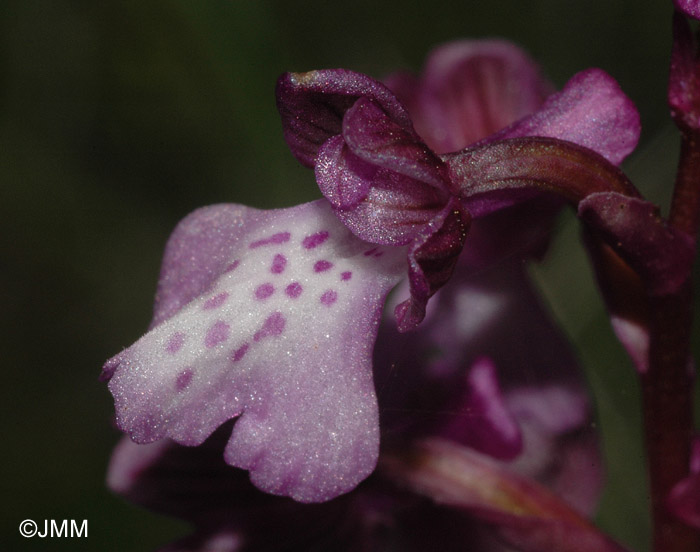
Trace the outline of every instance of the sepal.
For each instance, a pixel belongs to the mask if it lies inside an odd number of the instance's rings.
[[[425,317],[427,302],[432,295],[449,281],[465,242],[471,218],[468,212],[463,209],[456,198],[452,198],[438,216],[429,223],[411,243],[408,257],[409,267],[410,298],[398,305],[395,310],[399,331],[406,332],[416,327]]]

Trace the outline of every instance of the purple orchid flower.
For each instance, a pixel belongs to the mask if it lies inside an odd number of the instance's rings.
[[[401,279],[403,249],[374,246],[357,239],[337,220],[326,200],[287,209],[263,211],[232,205],[219,205],[198,210],[180,223],[167,244],[154,312],[154,320],[148,334],[106,363],[103,374],[114,396],[118,426],[140,444],[168,437],[184,445],[200,445],[220,424],[240,415],[224,454],[228,464],[249,470],[254,483],[264,491],[290,496],[301,502],[326,501],[355,487],[375,467],[379,441],[376,400],[372,384],[371,361],[372,347],[386,294]]]
[[[639,128],[637,113],[612,79],[598,70],[583,72],[541,105],[550,87],[523,52],[506,43],[493,41],[447,45],[432,55],[422,80],[397,75],[388,80],[408,110],[386,86],[365,76],[342,70],[283,76],[277,90],[288,142],[301,162],[314,167],[326,199],[289,209],[262,211],[224,204],[198,210],[179,224],[167,245],[150,332],[105,364],[103,375],[115,397],[118,427],[130,435],[117,448],[110,467],[109,486],[136,502],[195,522],[198,532],[171,550],[275,550],[279,538],[287,549],[381,550],[387,546],[386,527],[402,527],[405,536],[400,549],[425,549],[414,530],[416,518],[427,528],[420,537],[449,551],[473,542],[476,551],[500,549],[476,518],[501,525],[500,538],[535,551],[565,544],[563,527],[587,536],[590,550],[619,550],[579,516],[591,512],[601,483],[596,443],[589,429],[590,409],[571,352],[535,300],[521,266],[522,260],[542,253],[557,201],[534,196],[525,208],[507,197],[465,197],[450,176],[459,158],[448,151],[534,135],[570,140],[619,163],[635,144]],[[395,487],[390,473],[403,472],[415,491],[424,487],[424,474],[399,460],[420,444],[455,460],[466,499],[448,510]],[[403,335],[383,324],[374,358],[379,408],[372,379],[372,351],[386,294],[403,276],[407,253],[412,300],[399,309],[402,330],[426,316],[426,302],[456,269],[454,284],[438,294],[419,333]],[[489,486],[500,480],[504,495],[498,500],[489,498]],[[477,214],[465,246],[468,217],[465,204]],[[560,500],[523,477],[535,478],[561,496]],[[240,469],[247,469],[256,488],[297,500],[258,493]],[[375,468],[382,427],[381,468],[360,484]],[[544,528],[557,527],[546,542],[538,541]],[[443,473],[433,473],[432,482],[455,481]],[[438,121],[461,121],[438,132]],[[468,127],[471,119],[482,121],[478,132]],[[422,464],[432,474],[433,461]]]
[[[400,329],[407,330],[416,326],[424,316],[427,299],[447,281],[462,248],[470,218],[456,199],[447,177],[447,166],[421,139],[414,130],[408,112],[395,96],[381,83],[364,75],[342,70],[316,71],[302,75],[284,74],[277,83],[277,98],[286,139],[296,157],[304,164],[315,168],[316,178],[322,192],[332,205],[338,218],[361,239],[383,245],[409,245],[409,268],[411,280],[411,299],[401,304],[397,311]]]
[[[257,492],[242,470],[233,470],[220,458],[231,428],[227,423],[199,447],[181,447],[169,439],[142,446],[125,437],[115,452],[110,468],[109,485],[132,501],[193,522],[198,532],[164,550],[384,550],[394,548],[418,551],[438,542],[443,550],[462,550],[466,541],[477,551],[505,551],[499,540],[531,550],[567,550],[561,536],[581,535],[589,544],[579,550],[619,551],[619,547],[595,531],[581,515],[593,511],[602,480],[596,441],[591,429],[589,402],[568,345],[545,314],[525,278],[521,258],[530,251],[523,250],[487,269],[459,263],[457,284],[442,290],[419,333],[400,334],[388,319],[381,325],[379,344],[374,354],[382,431],[381,467],[350,493],[324,504],[301,504]],[[455,460],[459,466],[458,474],[436,472],[433,461],[404,477],[419,490],[426,477],[441,489],[459,482],[461,502],[449,508],[429,503],[393,484],[394,478],[409,468],[397,463],[425,439],[436,437],[445,441],[426,443],[428,450]],[[503,487],[503,494],[492,500],[492,485]],[[556,493],[558,499],[533,482],[533,478]],[[499,525],[496,534],[479,520]],[[470,322],[464,310],[478,313]],[[538,541],[543,533],[551,536],[544,542]],[[481,244],[482,251],[492,244]]]
[[[401,332],[413,329],[423,319],[428,299],[448,281],[463,248],[471,219],[524,198],[513,191],[495,200],[489,193],[486,201],[464,187],[464,154],[437,155],[414,128],[407,110],[388,88],[369,77],[342,69],[283,75],[278,82],[277,99],[286,139],[294,155],[305,165],[314,167],[318,185],[340,220],[359,238],[381,245],[409,245],[410,298],[398,305],[395,312]],[[617,165],[635,147],[639,134],[639,116],[634,106],[610,76],[599,70],[587,70],[573,77],[561,93],[552,95],[535,113],[484,139],[476,147],[528,136],[550,137],[588,148]],[[439,50],[429,62],[425,80],[413,93],[401,86],[402,94],[410,99],[422,127],[432,117],[461,121],[466,118],[462,112],[454,113],[454,106],[441,100],[460,84],[457,74],[470,64],[456,53],[471,46],[462,44]],[[508,105],[508,112],[526,111],[548,86],[534,78],[531,64],[525,64],[517,78],[538,83],[518,106]],[[492,58],[507,59],[507,66],[514,67],[523,55],[497,42],[475,46]],[[433,145],[441,150],[446,146],[466,147],[448,126]],[[494,83],[485,78],[479,83],[486,87]],[[479,172],[470,171],[478,179]]]
[[[379,346],[374,356],[381,409],[382,451],[379,469],[348,494],[323,504],[303,504],[257,492],[242,470],[233,470],[220,458],[231,428],[228,423],[198,447],[182,447],[168,439],[147,445],[137,445],[125,436],[113,456],[109,475],[109,486],[135,503],[194,522],[198,532],[164,550],[377,550],[397,549],[421,551],[438,543],[441,550],[461,550],[466,542],[476,551],[505,551],[501,541],[530,550],[564,550],[573,533],[587,542],[576,550],[612,552],[622,550],[591,527],[583,517],[594,509],[602,479],[595,437],[591,431],[589,403],[569,347],[543,311],[525,279],[520,259],[512,259],[484,271],[460,267],[458,284],[439,292],[440,315],[431,312],[418,334],[399,334],[388,319],[381,325]],[[442,473],[431,460],[420,467],[399,462],[427,439],[439,437],[441,441],[425,441],[426,449],[459,464],[458,473]],[[460,502],[449,507],[433,504],[402,488],[406,482],[420,490],[426,479],[437,488],[424,491],[431,497],[444,486],[459,486]],[[473,323],[460,322],[465,307],[480,313]],[[498,525],[496,533],[482,522]],[[397,474],[406,479],[396,485]],[[503,490],[494,496],[493,486]]]
[[[324,200],[292,208],[265,212],[238,206],[214,206],[194,212],[177,227],[166,249],[151,329],[142,339],[106,363],[103,373],[115,398],[118,426],[137,442],[146,443],[167,437],[186,445],[199,445],[223,422],[240,416],[224,454],[228,464],[249,470],[254,483],[263,490],[305,502],[325,501],[352,489],[375,468],[379,439],[376,398],[372,386],[371,354],[385,295],[401,279],[404,245],[372,245],[349,233],[337,206]],[[599,145],[603,154],[618,160],[631,148],[628,127],[638,128],[637,112],[629,113],[629,101],[607,75],[596,70],[575,77],[563,91],[550,97],[540,110],[499,133],[499,138],[538,132]],[[422,151],[431,163],[406,165],[415,176],[407,186],[430,186],[420,174],[448,167],[423,144],[411,128],[408,113],[385,86],[366,77],[344,71],[332,71],[324,81],[317,72],[300,80],[289,75],[282,79],[280,105],[289,106],[284,86],[291,86],[292,98],[306,107],[295,120],[298,128],[325,129],[342,124],[336,108],[354,102],[380,117],[379,134],[393,124],[412,139],[408,152]],[[456,234],[461,249],[464,228],[444,208],[419,225],[409,248],[409,274],[413,295],[417,293],[416,275],[426,269],[435,277],[446,278],[453,269]],[[305,139],[307,153],[328,134],[322,145],[339,143],[339,136],[323,130],[322,136],[294,131]],[[313,124],[302,127],[307,114]],[[368,104],[364,93],[372,94]]]

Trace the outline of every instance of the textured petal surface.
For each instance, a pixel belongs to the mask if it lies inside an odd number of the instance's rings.
[[[281,116],[285,139],[296,158],[307,167],[313,167],[319,147],[329,138],[340,133],[344,113],[361,97],[367,97],[376,102],[396,123],[405,128],[412,127],[407,111],[385,85],[365,75],[344,69],[310,71],[306,73],[285,73],[278,80],[276,92],[277,106]]]
[[[404,332],[415,328],[425,317],[427,302],[450,278],[464,245],[471,219],[468,213],[461,208],[457,199],[453,197],[442,211],[424,227],[411,244],[408,258],[409,266],[410,298],[399,305],[395,310],[399,330]]]
[[[340,135],[328,140],[320,150],[315,170],[316,178],[322,193],[332,201],[337,217],[358,237],[372,243],[387,245],[406,245],[437,215],[443,210],[448,196],[439,189],[390,170],[373,166],[358,158],[352,154]]]
[[[486,139],[485,143],[511,138],[534,136],[550,137],[568,141],[593,150],[615,164],[619,164],[635,147],[638,141],[640,132],[640,122],[639,115],[632,101],[624,94],[615,80],[600,69],[590,69],[576,74],[561,91],[552,95],[536,113],[519,121]]]
[[[343,122],[343,138],[353,152],[365,161],[442,189],[446,187],[446,168],[442,160],[429,149],[412,129],[404,129],[393,121],[378,105],[368,98],[361,98],[346,112]]]
[[[323,501],[350,490],[374,468],[378,445],[377,407],[373,389],[370,358],[385,294],[399,280],[405,253],[401,248],[382,249],[359,241],[337,221],[328,202],[320,201],[288,209],[263,212],[229,204],[201,209],[180,224],[168,246],[164,265],[179,274],[160,287],[159,309],[177,302],[178,291],[183,291],[182,308],[104,366],[115,399],[118,426],[138,442],[151,442],[166,436],[186,445],[199,445],[223,422],[241,414],[225,452],[227,463],[250,470],[253,482],[261,489],[305,501]],[[181,288],[179,277],[186,277],[207,251],[206,236],[219,235],[221,243],[214,266],[221,270],[207,282],[200,278],[196,286]],[[193,287],[206,291],[190,301]]]
[[[404,74],[393,75],[384,80],[409,110],[417,131],[431,148],[439,153],[459,150],[497,131],[535,111],[552,91],[552,87],[541,75],[535,62],[519,48],[509,42],[497,40],[451,42],[433,50],[426,63],[424,71],[420,79]]]
[[[345,209],[353,208],[367,197],[379,168],[362,160],[352,153],[341,135],[336,135],[325,142],[318,152],[315,168],[315,177],[320,190],[334,207]]]

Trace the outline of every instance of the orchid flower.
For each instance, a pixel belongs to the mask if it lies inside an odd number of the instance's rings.
[[[402,277],[405,255],[409,258],[411,324],[422,318],[427,298],[450,277],[465,238],[466,202],[452,193],[456,179],[449,176],[462,157],[437,157],[412,128],[408,112],[386,86],[368,77],[342,70],[283,76],[278,87],[278,100],[288,141],[299,158],[315,164],[322,191],[331,198],[287,209],[261,211],[231,204],[199,209],[178,225],[166,248],[151,328],[144,337],[106,363],[102,374],[115,398],[117,425],[137,442],[148,443],[167,437],[183,445],[199,445],[226,420],[239,417],[223,456],[230,465],[248,470],[255,485],[267,492],[289,496],[301,502],[325,501],[352,489],[375,468],[379,445],[378,409],[372,382],[371,355],[385,296]],[[598,148],[600,154],[619,162],[636,142],[638,114],[610,77],[595,69],[575,76],[563,91],[548,98],[538,111],[497,133],[499,145],[505,138],[535,134],[567,139]],[[406,329],[406,309],[400,308],[400,329]]]
[[[437,294],[438,303],[417,333],[399,334],[388,317],[381,326],[374,358],[380,407],[382,443],[380,468],[350,493],[324,504],[301,504],[255,491],[242,470],[233,470],[220,458],[231,428],[227,423],[199,447],[181,447],[168,438],[148,445],[136,445],[126,436],[116,450],[110,467],[109,485],[136,503],[194,522],[198,532],[164,550],[350,550],[365,551],[394,549],[422,551],[439,543],[440,550],[461,550],[467,542],[474,551],[505,551],[499,540],[531,550],[566,550],[565,541],[576,542],[579,550],[612,552],[622,550],[587,524],[583,516],[593,511],[602,480],[595,438],[590,428],[590,406],[568,343],[547,317],[525,279],[520,259],[528,250],[521,248],[517,253],[487,269],[461,262],[455,275],[459,280]],[[419,489],[426,479],[438,488],[425,491],[432,496],[458,484],[461,503],[447,507],[432,504],[394,484],[397,474]],[[424,442],[428,459],[422,465],[398,461]],[[431,452],[458,464],[458,473],[445,472],[430,458]],[[480,250],[490,249],[489,232],[482,232]],[[571,538],[573,534],[586,539],[587,549]],[[491,215],[490,227],[508,219]],[[463,317],[465,308],[479,315],[470,319]],[[496,535],[483,521],[499,524]],[[540,543],[543,534],[551,537]]]
[[[508,529],[509,542],[531,547],[541,525],[563,523],[592,537],[591,550],[618,550],[579,516],[592,510],[601,481],[595,440],[588,429],[590,409],[569,348],[538,305],[519,263],[543,251],[552,217],[561,203],[534,193],[466,193],[462,161],[474,152],[534,136],[570,141],[577,152],[589,148],[616,164],[635,146],[640,126],[636,110],[610,77],[598,70],[583,71],[555,95],[528,56],[504,41],[448,44],[431,55],[422,80],[396,74],[385,84],[343,69],[282,76],[278,84],[278,102],[288,143],[300,162],[313,167],[325,199],[287,209],[261,211],[237,205],[219,205],[197,210],[178,225],[166,247],[150,332],[106,363],[102,374],[115,398],[118,427],[129,435],[117,448],[110,469],[110,486],[135,501],[193,521],[199,530],[185,549],[216,545],[223,550],[261,549],[272,526],[282,539],[299,524],[310,529],[305,538],[317,543],[345,542],[347,549],[370,550],[384,519],[403,520],[408,531],[415,512],[423,512],[445,534],[434,507],[413,497],[414,508],[406,510],[406,495],[392,486],[390,472],[402,473],[419,488],[423,477],[396,459],[419,443],[453,458],[471,478],[473,498],[458,507]],[[383,323],[374,357],[379,404],[373,387],[372,354],[387,293],[405,277],[406,257],[411,298],[396,307],[401,332],[427,319],[416,334],[402,334]],[[325,505],[299,504],[255,492],[240,471],[226,469],[228,465],[248,470],[256,488],[309,504],[351,493]],[[484,498],[495,480],[508,482],[505,503]],[[341,525],[328,536],[315,520],[336,520],[339,515],[363,528]],[[534,477],[561,495],[566,504],[522,477]],[[354,490],[376,467],[382,428],[383,467]],[[463,531],[490,542],[480,525],[469,525]],[[456,270],[453,284],[427,303]],[[425,440],[438,437],[453,446]],[[298,549],[314,549],[306,539]]]
[[[423,320],[428,299],[448,281],[463,247],[471,218],[521,200],[524,193],[512,190],[504,196],[481,198],[482,190],[470,188],[469,178],[462,174],[465,168],[477,181],[487,174],[469,167],[473,160],[461,153],[438,156],[414,129],[407,110],[388,88],[367,76],[341,69],[282,75],[278,83],[277,97],[286,139],[293,153],[303,164],[314,167],[318,184],[339,219],[360,238],[380,245],[409,245],[410,298],[398,305],[395,311],[400,329],[407,332]],[[635,147],[639,133],[639,116],[633,105],[609,76],[600,70],[590,70],[577,74],[561,92],[550,96],[537,112],[482,140],[477,147],[529,136],[547,137],[566,141],[594,151],[616,165]],[[464,68],[450,62],[449,58],[459,46],[435,53],[426,70],[426,82],[412,100],[419,114],[416,119],[423,122],[441,110],[434,105],[452,88],[460,85],[454,73]],[[509,66],[522,56],[498,44],[482,46],[508,58]],[[526,110],[544,86],[538,85],[535,93],[526,94],[523,106],[508,106],[511,111]],[[451,136],[449,128],[442,129],[447,137],[436,144],[440,149],[447,145],[467,146]],[[451,118],[458,120],[462,113],[445,112],[441,119]],[[523,78],[533,81],[532,73],[525,65]]]

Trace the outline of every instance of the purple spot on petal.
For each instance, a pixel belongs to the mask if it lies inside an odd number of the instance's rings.
[[[240,260],[234,260],[233,262],[228,265],[227,266],[224,271],[225,274],[234,270],[239,266],[240,262]]]
[[[190,383],[193,376],[193,370],[188,368],[182,372],[177,376],[176,383],[176,390],[179,392],[184,390]]]
[[[232,362],[237,362],[243,359],[249,348],[249,343],[245,343],[237,349],[232,352],[230,358]]]
[[[166,351],[171,354],[177,353],[182,347],[184,343],[185,339],[185,334],[181,332],[176,332],[171,335],[166,346]]]
[[[376,259],[377,258],[381,257],[384,253],[383,251],[378,251],[373,255]]]
[[[327,306],[329,306],[336,302],[338,296],[336,291],[332,290],[328,290],[324,292],[320,298],[321,303]]]
[[[366,256],[370,256],[374,254],[377,250],[377,249],[375,246],[374,248],[367,250],[363,253]]]
[[[292,235],[288,232],[280,232],[282,233],[277,233],[269,237],[250,243],[249,248],[253,249],[258,247],[275,244],[276,245],[284,243],[289,241]]]
[[[328,270],[333,267],[332,263],[326,260],[318,260],[314,265],[314,271],[317,273],[323,272]]]
[[[274,312],[264,322],[262,327],[254,336],[254,341],[257,342],[266,337],[280,335],[284,330],[286,321],[281,312]]]
[[[207,348],[212,348],[228,339],[229,335],[230,326],[226,323],[220,320],[219,319],[208,331],[204,343]]]
[[[272,264],[270,271],[274,274],[281,274],[284,270],[287,264],[287,260],[285,256],[281,254],[276,254],[273,259]]]
[[[320,245],[326,241],[329,237],[329,233],[326,231],[323,231],[310,235],[305,238],[302,243],[303,247],[307,249],[312,249]]]
[[[346,271],[341,273],[341,279],[342,281],[346,281],[350,280],[352,276],[352,272],[350,271]]]
[[[291,298],[296,298],[300,296],[303,290],[301,284],[297,282],[293,282],[286,287],[285,290],[286,295]]]
[[[270,283],[264,283],[256,288],[255,293],[255,297],[260,300],[266,299],[271,296],[274,292],[274,286]]]
[[[229,295],[228,292],[223,292],[219,294],[210,298],[204,303],[202,308],[205,310],[210,310],[221,306],[225,302]]]

